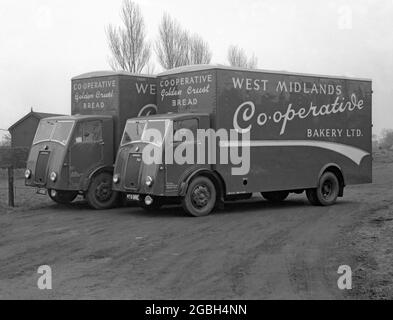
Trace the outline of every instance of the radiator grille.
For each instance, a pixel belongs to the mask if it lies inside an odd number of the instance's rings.
[[[125,177],[126,177],[125,186],[127,189],[136,190],[138,189],[140,167],[141,163],[141,154],[130,153],[127,162],[126,174]]]
[[[38,184],[42,184],[43,186],[46,182],[47,172],[47,167],[50,153],[46,151],[43,151],[39,153],[35,170],[35,182]]]

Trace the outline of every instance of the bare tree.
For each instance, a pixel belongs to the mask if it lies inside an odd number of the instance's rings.
[[[190,44],[189,55],[189,63],[192,64],[209,64],[211,60],[212,54],[209,48],[209,46],[201,37],[197,35],[193,35],[189,40]]]
[[[379,144],[382,149],[389,149],[393,147],[393,129],[383,129],[382,132],[380,142]]]
[[[153,75],[155,72],[155,67],[156,67],[154,63],[153,62],[149,62],[145,67],[143,70],[143,73],[150,75]]]
[[[11,146],[11,137],[10,133],[7,132],[7,133],[3,135],[0,141],[0,147]]]
[[[109,25],[106,30],[110,51],[111,49],[112,56],[109,62],[113,70],[123,70],[139,74],[148,63],[151,55],[151,49],[150,44],[146,41],[146,37],[144,19],[138,5],[130,0],[124,0],[121,12],[121,18],[123,23],[123,27],[116,27],[112,25]]]
[[[253,69],[257,68],[257,62],[258,62],[257,58],[254,54],[248,59],[244,49],[240,48],[241,47],[231,45],[228,50],[228,60],[230,65],[232,66],[246,68]]]
[[[155,48],[158,60],[162,67],[166,69],[170,69],[184,65],[188,64],[188,37],[186,32],[182,30],[179,24],[174,20],[167,14],[165,13],[162,18],[161,22],[159,26],[159,33]]]
[[[255,55],[254,52],[250,58],[249,57],[248,64],[248,68],[250,69],[254,69],[258,68],[258,59]]]
[[[171,69],[173,68],[191,64],[195,64],[210,63],[211,57],[212,55],[208,45],[201,37],[195,34],[195,35],[190,36],[188,31],[184,30],[177,21],[171,18],[168,14],[164,14],[159,27],[159,34],[155,47],[158,60],[161,65],[164,69]]]

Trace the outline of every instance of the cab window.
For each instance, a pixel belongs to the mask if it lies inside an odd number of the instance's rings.
[[[94,120],[96,121],[88,121],[79,123],[76,131],[75,138],[75,143],[90,143],[101,142],[102,140],[102,122],[98,120]]]
[[[197,135],[198,123],[197,119],[184,119],[186,120],[175,121],[173,127],[174,125],[174,138],[176,133],[177,132],[183,130],[183,129],[187,129],[191,131],[194,137],[194,141],[195,140]],[[185,140],[184,134],[183,136],[183,140]]]

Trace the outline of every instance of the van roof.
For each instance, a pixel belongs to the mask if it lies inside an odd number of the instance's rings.
[[[158,74],[157,76],[167,76],[176,74],[208,70],[225,70],[238,71],[257,72],[261,72],[275,74],[296,75],[301,76],[318,77],[322,78],[341,79],[353,80],[366,81],[373,81],[369,78],[361,78],[349,76],[336,76],[330,75],[312,74],[300,73],[285,71],[278,71],[258,69],[252,69],[235,67],[231,67],[223,65],[217,64],[201,64],[199,65],[194,65],[184,66],[172,69]]]
[[[108,115],[84,115],[77,114],[73,115],[69,115],[61,116],[48,117],[44,119],[47,120],[55,120],[59,121],[70,120],[78,120],[93,119],[91,120],[98,119],[109,119],[113,118],[112,116]]]
[[[191,116],[209,116],[209,113],[203,113],[190,112],[186,113],[172,113],[158,114],[140,117],[136,118],[129,119],[127,120],[132,120],[136,119],[141,120],[163,120],[167,119],[172,120],[176,120],[184,118],[188,118]]]
[[[131,73],[126,71],[110,71],[106,70],[108,71],[95,71],[82,74],[73,77],[71,80],[85,79],[90,78],[104,77],[111,76],[126,76],[141,77],[150,78],[154,78],[156,77],[152,75],[140,74]]]

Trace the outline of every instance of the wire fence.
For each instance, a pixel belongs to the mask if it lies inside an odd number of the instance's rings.
[[[13,147],[3,146],[1,147],[0,148],[0,168],[7,168],[11,166],[16,169],[24,168],[26,167],[26,163],[28,156],[29,151],[30,147]]]
[[[18,169],[15,169],[15,175],[13,189],[14,202],[12,207],[9,204],[9,190],[7,178],[5,180],[4,178],[0,179],[0,213],[5,212],[11,211],[15,208],[19,210],[21,209],[25,210],[38,208],[46,206],[52,203],[49,196],[45,196],[37,193],[34,187],[25,186],[25,180],[23,174],[19,174]]]
[[[20,185],[16,186],[15,183],[15,173],[17,173],[17,178],[19,178],[20,172],[22,168],[22,170],[26,167],[26,163],[29,151],[29,148],[25,147],[6,147],[2,146],[0,149],[0,169],[4,169],[0,173],[0,177],[1,181],[0,188],[1,199],[5,198],[5,194],[8,193],[8,207],[15,207],[15,195],[17,192],[17,190],[25,190],[28,188]]]

